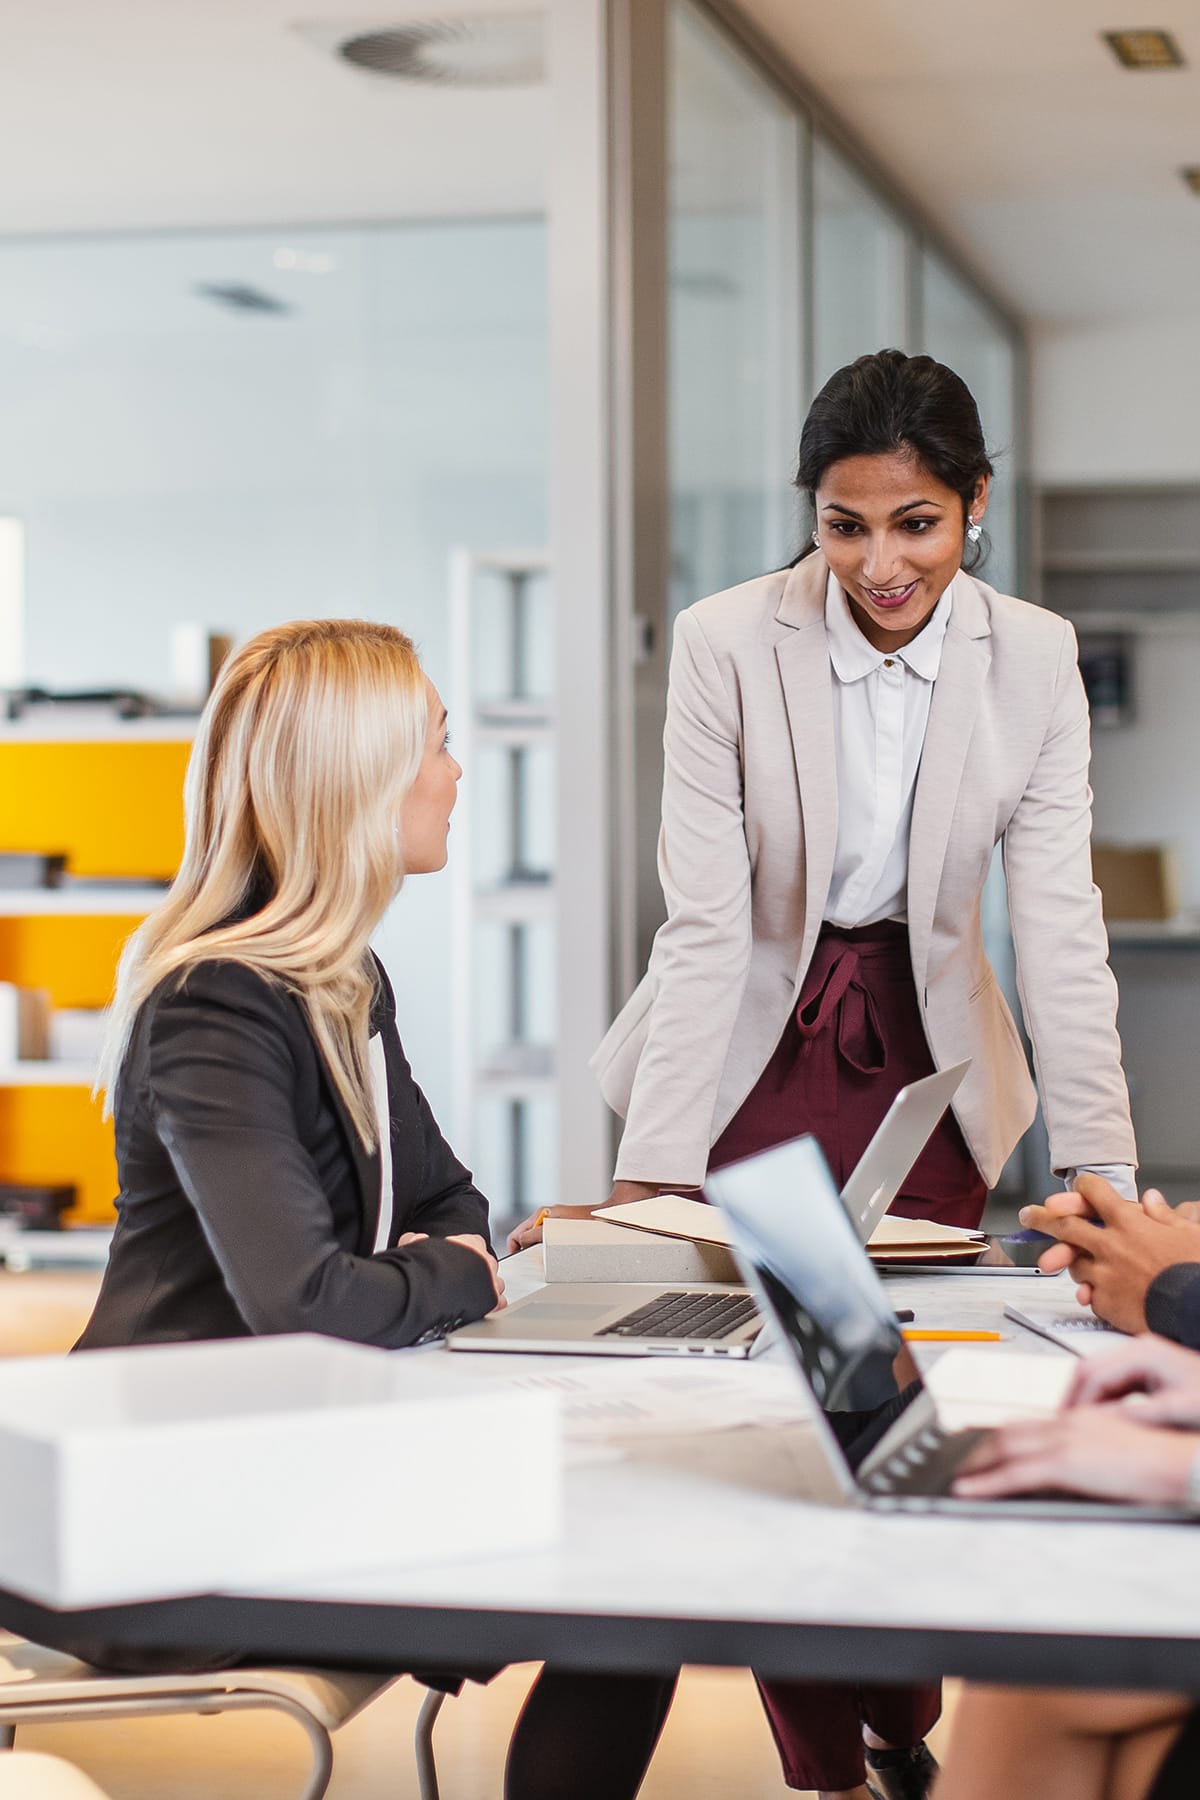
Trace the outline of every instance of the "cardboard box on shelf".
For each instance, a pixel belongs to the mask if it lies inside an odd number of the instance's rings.
[[[0,1062],[48,1059],[50,1052],[51,1003],[48,989],[22,987],[9,982],[0,982]]]
[[[1177,857],[1172,847],[1164,845],[1131,846],[1101,843],[1092,843],[1093,878],[1101,893],[1105,919],[1125,921],[1168,921],[1177,917],[1181,909],[1181,881]]]

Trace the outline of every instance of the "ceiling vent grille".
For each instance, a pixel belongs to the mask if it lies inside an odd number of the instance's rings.
[[[354,36],[340,43],[339,55],[355,66],[383,76],[439,86],[492,87],[536,84],[544,79],[545,63],[542,16],[537,13],[515,13],[422,21]]]

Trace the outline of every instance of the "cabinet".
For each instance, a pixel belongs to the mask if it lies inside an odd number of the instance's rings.
[[[192,731],[150,720],[118,723],[90,710],[74,720],[55,715],[49,727],[27,720],[0,727],[0,850],[64,852],[70,875],[98,882],[96,886],[0,891],[0,980],[47,989],[56,1008],[101,1008],[109,1003],[120,949],[131,932],[163,895],[160,884],[177,870],[183,839],[182,787]],[[0,1062],[0,1178],[11,1181],[73,1183],[79,1194],[72,1221],[98,1223],[110,1219],[117,1186],[111,1122],[102,1120],[100,1100],[91,1098],[96,1069],[91,1061]]]
[[[552,694],[553,628],[548,559],[544,551],[456,551],[450,565],[452,656],[450,709],[465,777],[460,789],[456,842],[451,854],[454,919],[454,1145],[472,1166],[498,1220],[517,1216],[552,1193],[557,1156],[554,938],[556,912],[554,806],[556,716]]]

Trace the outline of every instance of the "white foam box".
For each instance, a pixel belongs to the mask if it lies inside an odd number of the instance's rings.
[[[740,1284],[742,1279],[730,1250],[722,1246],[615,1225],[594,1217],[587,1219],[546,1219],[543,1229],[545,1275],[547,1282],[719,1282]]]
[[[239,1586],[268,1592],[272,1581],[543,1547],[561,1535],[563,1455],[556,1396],[497,1389],[494,1384],[422,1384],[422,1368],[440,1355],[393,1353],[305,1334],[202,1344],[145,1347],[0,1361],[0,1586],[61,1609],[169,1597]]]

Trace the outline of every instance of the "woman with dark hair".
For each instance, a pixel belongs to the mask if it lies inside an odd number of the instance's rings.
[[[988,1190],[1035,1113],[1036,1096],[1016,1028],[984,951],[980,902],[996,845],[1002,844],[1018,975],[1054,1164],[1065,1176],[1096,1168],[1132,1198],[1134,1149],[1098,895],[1091,882],[1088,714],[1071,626],[1056,615],[997,592],[973,576],[992,471],[973,397],[957,374],[929,358],[887,349],[837,371],[814,402],[802,432],[797,481],[813,506],[813,542],[792,567],[698,602],[677,619],[667,707],[660,871],[668,908],[645,977],[603,1041],[594,1062],[607,1100],[626,1117],[612,1201],[701,1186],[707,1171],[807,1131],[816,1136],[839,1183],[849,1174],[901,1085],[968,1058],[972,1065],[947,1116],[911,1171],[892,1211],[964,1226],[978,1225]],[[789,1784],[837,1797],[923,1796],[935,1767],[922,1741],[939,1710],[938,1689],[762,1682]],[[514,1232],[514,1248],[538,1235],[531,1220]]]

